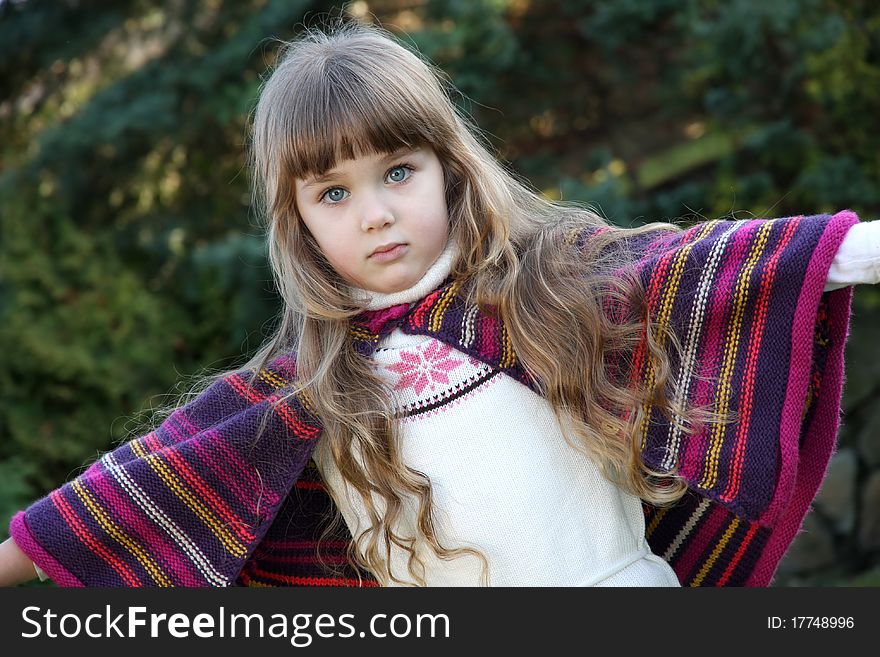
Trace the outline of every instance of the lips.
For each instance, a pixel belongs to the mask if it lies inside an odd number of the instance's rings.
[[[370,256],[388,252],[406,243],[388,243],[380,246],[371,253]]]
[[[405,256],[409,249],[408,243],[395,243],[393,244],[383,245],[376,250],[369,256],[369,260],[373,263],[382,264],[394,262]]]

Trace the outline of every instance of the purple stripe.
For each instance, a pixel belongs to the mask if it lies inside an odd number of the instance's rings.
[[[744,438],[739,490],[735,498],[727,503],[727,507],[748,520],[755,520],[771,501],[776,482],[773,477],[767,475],[769,469],[775,471],[778,451],[778,436],[767,428],[781,415],[785,394],[785,388],[779,378],[790,358],[790,335],[795,309],[794,299],[805,276],[807,261],[803,250],[817,241],[815,236],[798,240],[798,234],[817,234],[817,224],[798,218],[791,218],[784,223],[776,220],[763,253],[754,271],[753,298],[749,300],[747,330],[741,336],[741,352],[737,362],[738,383],[744,383],[749,346],[760,341],[760,349],[754,364],[753,393],[748,433]],[[766,291],[767,305],[763,333],[756,336],[757,305],[764,277],[773,257],[778,257],[772,281],[772,288]],[[735,440],[731,439],[731,453],[726,457],[730,469],[735,467]],[[784,247],[780,245],[787,232],[791,234],[790,222],[794,222],[794,234]],[[741,389],[737,398],[737,405],[741,400]]]
[[[811,367],[813,336],[818,303],[822,295],[830,265],[848,229],[859,221],[855,213],[845,210],[836,214],[828,224],[812,256],[799,300],[792,331],[792,364],[780,431],[781,469],[777,493],[761,520],[763,525],[776,521],[776,526],[748,582],[752,586],[766,586],[771,580],[779,561],[796,534],[824,477],[837,437],[843,383],[845,342],[849,334],[849,321],[853,287],[846,287],[827,293],[828,309],[830,319],[828,351],[821,394],[817,400],[813,418],[798,459],[802,410]]]

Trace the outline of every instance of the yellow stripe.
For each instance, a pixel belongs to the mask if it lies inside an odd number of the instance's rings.
[[[656,529],[659,524],[668,511],[668,508],[663,507],[657,511],[649,524],[646,529],[646,537],[650,537]]]
[[[350,329],[350,333],[355,337],[364,340],[371,340],[376,339],[377,335],[361,327],[351,325]]]
[[[674,301],[678,292],[687,258],[695,246],[709,235],[718,222],[717,220],[706,223],[699,232],[697,236],[693,241],[686,245],[676,254],[671,265],[671,272],[667,283],[663,285],[657,324],[661,327],[667,326]],[[640,428],[641,438],[641,445],[644,450],[647,441],[648,427],[652,409],[652,403],[646,403],[645,414]],[[646,388],[653,389],[655,382],[655,372],[652,359],[647,357]],[[662,333],[657,336],[658,345],[662,347],[665,338]]]
[[[259,378],[260,378],[276,388],[280,388],[284,387],[287,383],[285,380],[275,373],[265,369],[260,370]]]
[[[732,379],[745,309],[748,297],[748,286],[752,271],[767,245],[770,231],[772,227],[772,221],[768,221],[757,230],[756,239],[738,278],[734,300],[734,310],[732,319],[728,324],[729,335],[724,339],[727,347],[719,377],[719,385],[716,397],[720,401],[719,413],[723,415],[728,411]],[[718,464],[723,442],[723,435],[726,429],[724,425],[714,424],[712,428],[707,459],[699,486],[708,489],[716,485],[718,474]]]
[[[237,557],[245,556],[247,552],[246,547],[239,541],[233,537],[209,510],[204,507],[193,494],[178,482],[176,477],[162,460],[152,454],[148,456],[143,453],[137,454],[145,459],[150,466],[165,483],[167,487],[171,490],[201,519],[203,523],[211,529],[230,554]],[[140,452],[137,446],[133,446],[134,451]]]
[[[566,246],[571,246],[575,244],[577,238],[580,234],[582,229],[579,227],[575,227],[568,232],[565,236],[563,241]]]
[[[309,390],[304,389],[298,393],[297,398],[305,409],[312,413],[314,415],[316,412],[315,406],[308,391]]]
[[[448,288],[441,296],[439,300],[432,309],[429,320],[429,330],[436,331],[440,329],[444,313],[454,297],[459,287],[459,281],[453,281]]]
[[[509,337],[509,334],[503,324],[501,325],[502,357],[499,366],[503,368],[506,367],[510,367],[514,365],[516,361],[516,356],[513,350],[513,347]]]
[[[698,574],[689,586],[698,587],[706,576],[711,568],[717,560],[718,557],[729,541],[735,531],[739,525],[739,519],[734,517],[734,520],[725,532],[722,538],[716,546],[709,558],[704,564]]]
[[[75,479],[70,483],[83,504],[97,521],[104,531],[111,536],[131,553],[151,576],[158,586],[171,587],[171,581],[163,574],[155,561],[133,540],[114,523],[104,512],[81,483]]]
[[[271,371],[263,369],[260,373],[260,378],[273,386],[276,390],[284,388],[288,386],[290,382],[284,379],[275,373]],[[296,397],[306,409],[314,414],[315,410],[314,405],[309,398],[307,393],[304,389]]]
[[[813,392],[812,388],[809,388],[806,397],[802,412],[801,421],[802,424],[805,419],[813,399]]]

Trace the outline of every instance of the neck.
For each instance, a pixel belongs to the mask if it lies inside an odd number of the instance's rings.
[[[450,238],[444,250],[437,259],[419,280],[412,286],[404,290],[392,293],[383,293],[355,287],[350,288],[355,299],[366,302],[366,310],[377,310],[418,300],[437,288],[449,275],[454,257],[457,251],[454,243]]]

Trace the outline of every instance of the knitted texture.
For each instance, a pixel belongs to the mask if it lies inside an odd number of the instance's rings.
[[[373,355],[374,371],[388,387],[400,429],[398,443],[401,462],[430,478],[434,533],[439,544],[449,546],[478,546],[488,565],[487,575],[490,586],[679,586],[672,567],[648,552],[641,500],[604,478],[596,464],[567,440],[549,403],[533,390],[483,362],[433,338],[394,330],[382,340]],[[324,483],[355,537],[372,523],[358,491],[346,483],[329,452],[320,445],[312,455]],[[470,555],[444,561],[424,545],[416,545],[416,553],[423,561],[426,586],[480,586],[482,562]],[[387,561],[397,581],[388,578],[388,586],[415,584],[409,569],[410,553],[392,542]],[[416,505],[407,503],[392,526],[399,535],[411,536],[418,522]],[[352,448],[354,458],[361,460],[360,449]]]
[[[652,321],[672,327],[684,347],[681,361],[673,360],[679,398],[739,413],[739,421],[691,436],[682,435],[654,408],[642,429],[644,459],[655,468],[680,470],[692,490],[676,507],[660,510],[646,507],[646,533],[653,552],[670,562],[683,585],[766,585],[799,528],[823,478],[837,435],[852,287],[822,294],[830,264],[848,228],[859,221],[853,212],[767,220],[707,221],[680,233],[654,233],[643,236],[637,270],[647,290]],[[230,374],[176,412],[152,432],[102,456],[89,470],[13,517],[11,532],[17,543],[58,584],[79,586],[375,585],[374,577],[359,576],[345,563],[344,554],[351,537],[344,528],[321,541],[324,565],[315,557],[315,546],[333,506],[310,460],[321,425],[299,400],[278,401],[294,376],[293,356],[278,358],[249,386],[242,374]],[[370,356],[383,336],[398,326],[405,333],[431,336],[538,390],[518,359],[500,319],[466,304],[458,281],[448,281],[418,302],[367,313],[352,322],[351,337],[358,352]],[[652,385],[654,372],[643,345],[635,355],[633,385]],[[262,419],[266,430],[254,441]]]

